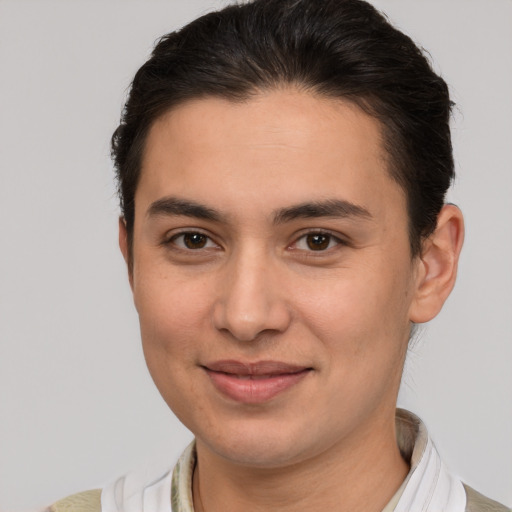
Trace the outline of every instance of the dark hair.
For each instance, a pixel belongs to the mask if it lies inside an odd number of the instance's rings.
[[[390,175],[404,190],[407,198],[411,251],[413,256],[420,252],[422,239],[434,232],[446,192],[454,175],[449,120],[452,105],[446,83],[432,69],[427,59],[409,37],[396,29],[371,5],[361,0],[255,0],[241,5],[233,5],[200,17],[183,28],[162,37],[155,47],[150,58],[135,75],[121,121],[112,138],[112,153],[117,173],[121,210],[126,223],[130,247],[134,221],[134,202],[148,130],[157,118],[173,107],[188,100],[208,96],[216,96],[240,102],[259,92],[289,84],[325,97],[340,98],[353,102],[381,122]]]

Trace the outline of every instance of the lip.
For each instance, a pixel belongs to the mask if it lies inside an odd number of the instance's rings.
[[[261,361],[253,363],[244,363],[233,360],[224,360],[210,363],[203,366],[215,388],[224,395],[235,401],[247,404],[260,404],[268,401],[299,383],[313,368],[276,361]]]

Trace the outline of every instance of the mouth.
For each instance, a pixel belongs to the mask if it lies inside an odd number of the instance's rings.
[[[215,388],[223,395],[237,402],[248,404],[258,404],[266,402],[295,386],[314,369],[310,367],[294,365],[278,361],[262,361],[254,363],[242,363],[238,361],[228,360],[212,362],[202,366],[208,375]]]

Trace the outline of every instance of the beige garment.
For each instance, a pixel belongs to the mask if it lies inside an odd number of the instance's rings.
[[[466,490],[467,499],[466,512],[511,512],[512,509],[508,508],[501,504],[491,499],[484,496],[470,487],[464,484],[465,492]]]
[[[95,489],[72,495],[57,502],[50,507],[46,512],[101,512],[101,489]]]
[[[76,494],[59,501],[46,510],[49,512],[101,512],[101,490],[97,489]],[[465,485],[468,500],[466,508],[466,512],[510,512],[511,510],[495,501],[485,497],[473,489]],[[382,512],[392,512],[398,502],[407,481],[406,480]]]

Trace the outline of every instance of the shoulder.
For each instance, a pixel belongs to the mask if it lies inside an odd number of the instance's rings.
[[[465,512],[510,512],[512,509],[509,508],[491,499],[486,497],[465,484],[463,483],[467,498],[466,508]]]
[[[48,508],[45,512],[101,512],[101,489],[96,489],[75,494],[58,501]]]

